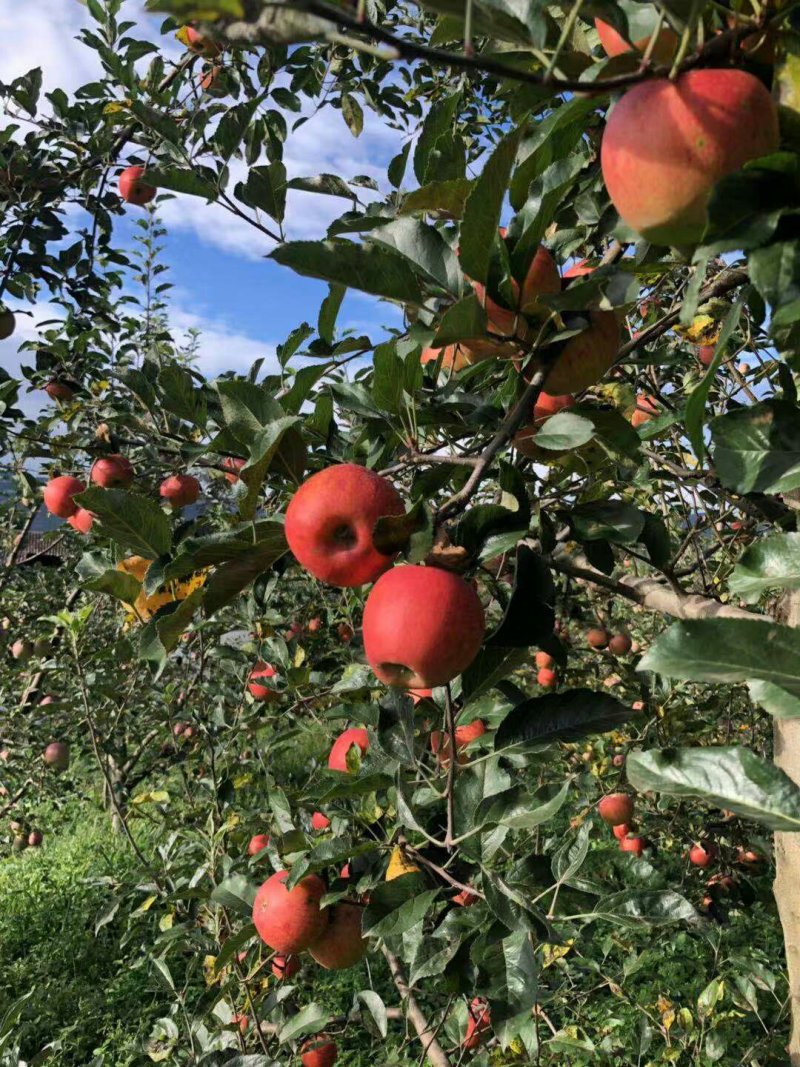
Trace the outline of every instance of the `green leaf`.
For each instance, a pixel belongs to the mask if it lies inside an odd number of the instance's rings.
[[[243,0],[147,0],[146,7],[148,11],[160,11],[175,15],[182,20],[213,20],[226,17],[239,19],[244,17],[244,11]]]
[[[496,795],[485,798],[480,805],[476,814],[476,823],[486,825],[497,824],[517,830],[534,828],[554,817],[563,805],[568,795],[571,783],[569,779],[560,786],[553,784],[540,786],[534,793],[530,793],[524,786],[518,786]]]
[[[389,556],[399,552],[406,553],[411,562],[419,562],[426,556],[433,543],[433,524],[430,510],[422,501],[418,501],[409,511],[402,515],[381,517],[376,524],[373,533],[373,543],[379,551]]]
[[[207,616],[211,615],[234,599],[245,588],[261,574],[268,570],[288,549],[282,523],[273,522],[268,530],[263,530],[259,540],[246,552],[241,553],[238,557],[217,567],[206,583],[205,590],[204,609]]]
[[[346,286],[331,284],[329,288],[329,293],[321,305],[318,320],[318,335],[329,344],[333,343],[336,320],[346,291]]]
[[[749,603],[756,603],[761,595],[771,589],[800,589],[800,533],[784,533],[770,535],[748,547],[737,563],[729,579],[729,586],[732,593]]]
[[[371,891],[370,899],[362,921],[362,930],[364,934],[368,933],[373,937],[389,937],[401,935],[421,921],[432,907],[438,895],[438,890],[419,891],[424,882],[420,875],[412,873],[382,884]]]
[[[371,990],[361,990],[356,995],[358,999],[363,1003],[375,1022],[379,1033],[385,1039],[388,1032],[387,1014],[385,1005],[381,997],[375,992]]]
[[[341,105],[342,115],[350,131],[354,137],[358,137],[363,131],[364,120],[363,111],[357,100],[349,94],[343,93],[341,96]]]
[[[593,734],[605,733],[623,724],[636,714],[630,707],[607,694],[585,689],[576,689],[558,693],[553,693],[529,699],[513,708],[502,721],[495,734],[495,752],[510,747],[521,747],[545,745],[557,741],[574,741]]]
[[[466,701],[474,701],[507,678],[509,674],[530,658],[526,648],[517,648],[511,649],[484,645],[474,660],[462,675],[462,693]]]
[[[455,253],[436,228],[416,219],[399,218],[387,224],[376,227],[364,236],[369,243],[377,242],[392,249],[408,261],[413,268],[450,293],[459,294],[463,286],[463,279]]]
[[[772,243],[765,248],[755,250],[748,259],[751,280],[760,294],[773,310],[772,329],[789,325],[800,318],[800,243],[796,240]],[[793,194],[796,207],[796,187]]]
[[[657,927],[683,922],[698,924],[701,922],[700,916],[692,905],[686,898],[671,890],[658,891],[634,889],[628,889],[608,896],[599,901],[590,917],[612,922],[631,928],[635,928],[640,926]]]
[[[534,441],[537,446],[554,451],[565,451],[575,449],[586,443],[594,437],[595,430],[591,421],[580,416],[569,412],[560,412],[546,420],[543,426],[534,437]]]
[[[782,493],[800,487],[800,409],[788,400],[772,399],[721,415],[711,421],[712,450],[715,468],[723,485],[740,493],[762,492],[767,493]]]
[[[233,875],[220,882],[211,892],[210,899],[215,903],[237,912],[251,921],[257,887],[242,875]]]
[[[636,542],[642,534],[645,523],[644,514],[632,505],[614,500],[587,503],[577,506],[570,511],[568,516],[576,538],[583,541],[605,540],[618,544],[631,544]]]
[[[188,627],[197,609],[203,601],[205,594],[205,588],[198,588],[181,601],[177,601],[162,608],[155,617],[148,621],[140,632],[139,645],[140,655],[146,660],[155,664],[159,670],[165,665],[168,655],[177,645],[182,635]]]
[[[633,752],[628,755],[626,765],[628,779],[638,791],[650,790],[678,797],[699,797],[713,806],[732,811],[744,818],[752,819],[775,831],[800,832],[800,789],[780,768],[743,747],[710,746],[705,748],[682,748]]]
[[[398,154],[391,160],[387,169],[387,176],[390,183],[395,189],[399,189],[402,183],[405,173],[412,143],[409,139]]]
[[[300,274],[347,286],[374,295],[416,305],[424,303],[419,281],[405,258],[377,244],[362,245],[346,240],[289,242],[275,249],[270,257]]]
[[[499,646],[509,648],[526,648],[552,637],[555,621],[555,588],[550,570],[544,563],[540,555],[523,543],[518,548],[513,592],[501,623],[486,641],[487,646]]]
[[[462,175],[444,175],[436,172],[437,154],[436,148],[439,141],[448,134],[452,136],[454,122],[461,103],[461,93],[458,93],[437,101],[430,107],[417,142],[414,155],[414,169],[418,182],[422,185],[429,181],[464,177]]]
[[[229,108],[219,121],[213,139],[223,159],[228,160],[239,147],[243,140],[246,132],[261,103],[260,96]]]
[[[319,1032],[329,1020],[329,1010],[322,1005],[313,1002],[304,1006],[295,1014],[289,1017],[281,1026],[278,1036],[280,1043],[291,1041],[306,1034],[314,1034]]]
[[[407,194],[402,204],[399,212],[401,216],[422,213],[434,214],[454,219],[461,218],[468,197],[473,187],[473,181],[465,178],[442,181],[433,181]]]
[[[142,588],[141,584],[134,576],[115,569],[109,569],[96,577],[84,582],[84,588],[109,595],[127,604],[132,604],[137,598]]]
[[[701,381],[687,399],[684,415],[684,421],[689,439],[698,461],[702,462],[705,452],[705,445],[703,433],[705,408],[708,396],[725,353],[727,343],[734,333],[739,323],[745,300],[744,294],[740,294],[736,301],[726,316],[722,331],[717,342],[713,360]]]
[[[158,378],[161,405],[168,411],[195,426],[206,427],[206,401],[201,390],[195,388],[191,373],[176,363],[168,363],[159,371]]]
[[[485,165],[466,202],[460,232],[460,245],[459,258],[464,272],[473,280],[485,284],[488,280],[490,263],[499,225],[502,208],[508,191],[508,186],[524,125],[519,124],[503,137]]]
[[[487,317],[486,312],[473,291],[466,296],[449,307],[448,307],[439,320],[436,333],[430,346],[437,349],[454,343],[485,336],[487,332]]]
[[[285,167],[281,161],[275,161],[271,164],[252,167],[244,184],[239,183],[236,187],[236,196],[249,206],[264,211],[278,222],[282,221],[285,213],[287,184]]]
[[[78,503],[96,516],[94,531],[111,539],[124,548],[148,559],[154,559],[169,552],[172,541],[171,522],[155,501],[128,490],[91,487],[75,498]]]
[[[215,199],[217,195],[217,187],[210,174],[206,177],[198,169],[184,169],[176,167],[147,167],[147,181],[160,188],[199,197],[210,201]]]
[[[638,669],[685,680],[724,683],[758,680],[777,686],[796,698],[800,698],[800,630],[765,621],[721,618],[676,622],[660,637],[640,661]]]

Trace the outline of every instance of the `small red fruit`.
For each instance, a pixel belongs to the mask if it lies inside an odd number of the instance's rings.
[[[608,631],[602,628],[592,628],[587,633],[586,637],[588,645],[595,650],[602,650],[608,646],[610,638]]]
[[[259,834],[253,836],[248,843],[247,852],[250,857],[255,856],[269,845],[270,839],[269,835],[265,834]]]
[[[64,771],[69,767],[70,757],[70,752],[68,744],[61,742],[53,742],[46,747],[43,756],[44,762],[57,771]]]
[[[620,840],[619,847],[621,851],[633,853],[637,856],[641,856],[647,845],[646,839],[638,836],[626,837]]]
[[[469,1007],[469,1014],[466,1033],[462,1047],[467,1050],[474,1051],[485,1041],[487,1033],[491,1030],[491,1011],[485,998],[475,997]]]
[[[551,655],[543,651],[538,651],[535,656],[535,664],[538,669],[553,669],[555,662]]]
[[[90,478],[93,483],[104,488],[128,488],[133,481],[134,477],[134,467],[127,458],[119,454],[113,454],[96,460],[91,469]]]
[[[67,521],[70,526],[78,532],[84,535],[88,535],[92,528],[94,520],[94,515],[86,509],[78,507],[75,513],[68,517]]]
[[[276,677],[277,672],[273,666],[259,660],[249,674],[247,689],[255,700],[266,701],[279,699],[280,695],[279,691],[271,686],[263,684],[262,679],[270,679]]]
[[[139,206],[144,206],[156,196],[157,188],[143,180],[145,173],[145,167],[138,165],[134,165],[123,170],[119,179],[119,194],[124,201]]]
[[[301,967],[300,959],[296,956],[288,955],[279,953],[273,957],[271,969],[274,976],[279,980],[290,980],[294,975],[298,973]]]
[[[50,398],[62,402],[67,402],[72,400],[74,394],[72,388],[65,383],[53,380],[44,385],[44,390]]]
[[[558,684],[558,676],[555,671],[547,668],[540,668],[537,674],[537,681],[540,686],[544,688],[556,688]]]
[[[352,747],[357,746],[360,750],[362,756],[366,753],[369,747],[369,740],[367,730],[360,727],[352,727],[341,733],[334,743],[330,751],[328,762],[328,769],[348,774],[347,755]]]
[[[223,462],[222,466],[229,472],[224,475],[226,480],[232,485],[240,480],[239,473],[246,465],[247,461],[244,458],[228,456]]]
[[[697,843],[690,848],[688,855],[689,860],[692,864],[701,868],[707,868],[717,857],[718,851],[712,843],[707,842],[705,843]]]
[[[27,842],[30,847],[40,847],[43,840],[43,835],[41,831],[37,830],[32,830],[28,836],[28,840]]]
[[[626,838],[631,831],[632,827],[625,823],[612,826],[612,831],[615,838],[620,841]]]
[[[160,497],[174,509],[178,509],[196,503],[200,493],[200,483],[194,476],[181,474],[168,477],[161,483],[159,491]]]
[[[305,1041],[300,1050],[303,1067],[332,1067],[337,1058],[338,1050],[335,1041],[326,1034],[320,1034]]]
[[[630,420],[633,427],[637,428],[646,423],[653,417],[659,414],[658,403],[654,397],[639,394],[636,399],[636,408],[631,416]]]
[[[322,620],[318,617],[316,617],[311,619],[307,625],[307,631],[310,633],[316,633],[320,631],[322,627]]]
[[[191,26],[185,26],[185,33],[187,48],[196,54],[205,56],[210,58],[214,58],[220,55],[222,50],[219,44],[210,38],[202,34]]]
[[[622,656],[626,655],[631,651],[632,643],[631,638],[626,634],[621,633],[613,635],[608,643],[609,650],[616,656]]]
[[[475,719],[471,723],[456,727],[455,736],[458,764],[463,765],[468,762],[468,757],[464,750],[475,740],[486,733],[487,727],[483,720]],[[437,756],[439,762],[443,767],[447,767],[450,761],[450,737],[439,730],[432,732],[430,738],[431,751]]]
[[[86,489],[85,482],[70,476],[60,476],[50,480],[44,488],[43,493],[43,498],[45,506],[50,513],[63,519],[68,519],[78,511],[78,504],[74,502],[73,497]]]
[[[479,901],[478,895],[467,890],[462,890],[452,898],[452,903],[461,907],[468,907],[473,905]]]
[[[312,814],[311,821],[312,828],[316,831],[321,831],[326,829],[331,825],[331,820],[321,812],[317,811]]]
[[[620,792],[607,795],[598,802],[597,809],[602,820],[611,826],[615,826],[626,823],[631,824],[633,820],[634,810],[634,801],[632,797]]]

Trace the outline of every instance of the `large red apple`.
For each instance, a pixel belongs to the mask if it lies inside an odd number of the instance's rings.
[[[269,947],[279,952],[291,954],[303,951],[320,938],[328,923],[329,917],[328,911],[320,909],[320,900],[326,892],[326,885],[318,876],[311,874],[304,877],[290,890],[286,889],[287,871],[281,871],[272,875],[257,891],[253,908],[253,921],[260,937]]]
[[[134,165],[123,170],[119,179],[119,194],[124,201],[139,206],[144,206],[156,196],[157,188],[143,180],[145,173],[145,167],[138,165]]]
[[[458,343],[440,348],[423,348],[420,358],[421,364],[434,363],[441,357],[441,369],[451,371],[458,371],[478,361],[478,359],[473,351],[463,343]]]
[[[336,739],[330,751],[328,762],[328,769],[344,773],[348,773],[347,760],[347,754],[352,747],[356,746],[360,749],[361,755],[365,754],[369,746],[369,740],[367,730],[360,727],[354,727],[346,730]]]
[[[537,681],[540,686],[544,688],[556,688],[558,684],[558,675],[554,670],[547,668],[540,668],[537,673]]]
[[[85,482],[70,476],[60,476],[50,480],[44,488],[43,493],[43,498],[45,506],[50,513],[63,519],[68,519],[78,511],[78,505],[72,498],[86,489]]]
[[[621,793],[613,793],[602,798],[597,805],[598,813],[603,821],[612,826],[623,824],[631,825],[633,821],[634,809],[634,802],[631,796]]]
[[[279,980],[290,980],[293,976],[299,972],[301,965],[300,959],[295,956],[283,954],[276,954],[273,958],[271,967],[273,975]]]
[[[539,650],[535,656],[535,664],[538,669],[553,669],[555,662],[552,656],[546,652]]]
[[[44,751],[43,758],[45,763],[57,771],[63,771],[69,768],[70,756],[69,744],[62,742],[53,742],[48,745]]]
[[[257,834],[252,837],[248,843],[247,852],[250,857],[255,856],[269,845],[270,837],[266,834]]]
[[[550,372],[546,382],[549,392],[556,394],[567,394],[581,391],[598,382],[614,363],[620,346],[620,329],[615,311],[589,310],[589,327],[567,341]],[[581,260],[564,272],[564,279],[571,279],[591,274],[594,269]]]
[[[619,633],[613,636],[608,643],[608,648],[610,652],[616,656],[622,656],[626,655],[631,651],[632,645],[632,640],[627,634]]]
[[[373,581],[390,566],[395,556],[381,553],[373,544],[373,530],[379,517],[404,514],[404,503],[389,481],[372,471],[354,464],[339,464],[317,472],[302,484],[289,503],[286,514],[285,531],[288,544],[300,564],[318,579],[339,587],[354,587]]]
[[[475,740],[486,733],[487,729],[485,722],[480,719],[476,719],[469,723],[455,728],[455,740],[458,763],[462,765],[467,762],[468,758],[464,750]],[[450,759],[450,739],[447,733],[437,730],[431,732],[430,739],[431,750],[437,757],[440,764],[444,767],[448,766]]]
[[[604,628],[592,628],[587,633],[586,637],[588,646],[596,650],[600,650],[606,648],[609,642],[611,635]]]
[[[91,468],[90,477],[91,482],[103,488],[127,488],[134,480],[134,469],[128,458],[116,453],[97,459]]]
[[[704,843],[695,843],[689,851],[688,856],[689,860],[692,864],[701,868],[706,868],[718,857],[718,851],[715,845],[709,842]]]
[[[7,309],[0,312],[0,341],[6,340],[13,335],[15,328],[15,317],[13,313]]]
[[[648,844],[645,838],[638,836],[628,836],[621,839],[619,843],[619,849],[624,852],[629,852],[641,857]]]
[[[364,907],[353,902],[341,901],[330,909],[331,913],[327,927],[320,938],[310,946],[309,951],[316,962],[326,969],[339,970],[350,968],[360,961],[367,951],[368,943],[361,935],[361,925]]]
[[[458,575],[435,567],[408,565],[396,567],[382,575],[369,594],[363,614],[363,636],[366,657],[378,678],[388,685],[406,688],[433,688],[447,683],[467,668],[476,656],[482,644],[485,628],[484,612],[475,589]]]
[[[659,79],[642,82],[625,93],[608,118],[601,148],[602,173],[609,195],[623,221],[653,243],[675,245],[693,244],[701,239],[707,223],[707,206],[712,187],[722,178],[744,166],[749,161],[776,151],[779,143],[777,108],[769,92],[757,78],[741,69],[692,69],[674,80]]]
[[[197,54],[212,58],[219,56],[222,50],[218,43],[190,26],[184,27],[185,37],[188,49]]]
[[[320,1034],[315,1037],[307,1039],[301,1047],[301,1061],[304,1067],[332,1067],[337,1058],[338,1050],[335,1041],[326,1034]]]
[[[181,474],[168,477],[161,483],[159,491],[160,497],[174,509],[178,509],[196,503],[200,493],[200,483],[194,476]]]
[[[487,1034],[491,1029],[491,1014],[488,1002],[483,998],[477,997],[470,1003],[466,1035],[463,1042],[463,1048],[472,1051],[480,1047],[486,1039]]]
[[[272,686],[264,684],[264,680],[271,679],[277,676],[277,670],[271,665],[259,660],[249,674],[247,688],[254,699],[262,701],[275,700],[280,697],[279,691]]]

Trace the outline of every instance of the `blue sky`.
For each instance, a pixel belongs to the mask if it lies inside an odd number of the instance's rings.
[[[273,367],[274,348],[304,319],[313,323],[327,286],[301,277],[265,258],[273,246],[265,237],[216,206],[181,195],[165,202],[158,212],[169,232],[164,257],[171,270],[167,279],[175,286],[171,295],[171,323],[178,334],[192,326],[202,331],[199,368],[212,377],[224,370],[246,371],[254,360],[265,356]],[[77,0],[26,0],[25,5],[0,5],[0,80],[7,83],[34,66],[42,66],[45,91],[60,86],[68,92],[98,76],[95,55],[74,39],[81,27],[92,24],[85,7]],[[364,133],[355,140],[336,111],[326,110],[316,115],[287,140],[285,161],[289,178],[333,171],[347,178],[364,173],[384,182],[386,165],[402,144],[400,137],[366,112]],[[290,237],[299,239],[324,238],[327,223],[349,207],[345,200],[297,192],[290,193],[286,227]],[[379,335],[381,323],[398,321],[397,311],[359,294],[348,294],[339,317],[339,326]],[[32,316],[18,316],[18,330],[11,340],[0,344],[0,364],[13,372],[17,363],[16,344],[35,336],[35,322],[54,316],[44,293]],[[176,59],[183,53],[180,44],[158,34],[160,19],[144,14],[144,0],[126,0],[122,14],[139,22],[142,36],[158,40],[166,54]],[[127,241],[125,223],[119,229],[121,244]],[[142,209],[126,208],[132,215]]]

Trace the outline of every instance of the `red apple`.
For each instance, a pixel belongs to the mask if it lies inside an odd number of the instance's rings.
[[[43,840],[43,835],[41,831],[37,830],[32,830],[28,836],[27,842],[30,847],[40,847]]]
[[[70,476],[60,476],[50,480],[43,489],[43,498],[45,506],[50,513],[63,519],[68,519],[78,511],[78,506],[72,498],[86,489],[85,482]]]
[[[134,467],[127,458],[119,454],[112,454],[96,460],[91,469],[90,480],[95,484],[104,488],[128,488],[133,481],[134,477]]]
[[[547,668],[540,668],[537,673],[537,681],[540,686],[544,688],[556,688],[558,685],[558,675],[554,670]]]
[[[139,206],[144,206],[156,196],[157,188],[143,180],[145,173],[145,167],[138,165],[134,165],[123,170],[119,179],[119,194],[124,201]]]
[[[347,623],[342,622],[337,627],[337,635],[343,644],[348,644],[353,639],[354,631],[352,627]]]
[[[715,845],[709,842],[701,843],[697,842],[690,848],[688,856],[690,863],[701,868],[706,868],[718,857],[718,851]]]
[[[420,688],[418,689],[409,689],[408,692],[414,706],[427,699],[431,699],[433,694],[433,688]]]
[[[12,644],[10,649],[12,658],[23,664],[28,662],[32,657],[34,653],[33,644],[27,640],[19,639]]]
[[[196,54],[205,56],[211,58],[221,55],[222,49],[218,43],[210,38],[202,34],[191,26],[184,26],[187,48]]]
[[[329,909],[331,913],[327,927],[319,939],[312,944],[309,949],[310,954],[319,965],[330,970],[348,969],[360,961],[367,951],[368,943],[361,935],[361,924],[364,909],[361,905],[347,901],[340,901]]]
[[[44,385],[44,390],[50,398],[59,401],[67,402],[72,400],[74,394],[71,387],[65,383],[53,380]]]
[[[534,426],[541,425],[554,415],[564,410],[574,407],[576,402],[574,397],[568,394],[562,395],[552,395],[548,393],[541,392],[533,408],[533,420]]]
[[[253,921],[260,937],[269,947],[281,953],[292,954],[303,951],[320,938],[328,923],[329,911],[320,909],[320,901],[327,890],[325,884],[317,875],[311,874],[304,877],[289,891],[285,884],[289,876],[287,871],[281,871],[272,875],[257,891],[253,908]]]
[[[608,56],[612,57],[635,50],[641,53],[645,52],[650,42],[650,35],[644,37],[631,44],[609,24],[596,17],[594,22],[602,48]],[[678,38],[674,31],[667,27],[661,27],[658,38],[651,54],[654,61],[663,64],[668,63],[674,55],[678,44]]]
[[[43,758],[45,763],[52,767],[56,771],[64,771],[69,767],[70,759],[70,752],[68,744],[61,742],[53,742],[48,745],[44,751]]]
[[[461,891],[452,898],[452,903],[461,907],[468,907],[473,905],[479,901],[478,895],[465,889]]]
[[[715,355],[715,345],[699,345],[697,351],[698,361],[706,368],[710,367]]]
[[[627,822],[612,826],[612,830],[614,837],[618,840],[624,840],[631,832],[631,826]]]
[[[602,650],[608,646],[611,635],[603,628],[592,628],[587,633],[586,637],[588,646],[596,650]]]
[[[403,688],[434,688],[450,681],[467,668],[478,653],[484,637],[485,625],[483,609],[475,589],[460,576],[435,567],[407,565],[396,567],[381,576],[369,594],[363,613],[363,633],[366,658],[378,678],[386,684]]]
[[[265,834],[257,834],[252,837],[248,843],[247,852],[248,856],[255,856],[268,846],[270,841],[269,835]]]
[[[335,1041],[326,1034],[320,1034],[315,1037],[307,1039],[301,1047],[301,1060],[303,1067],[332,1067],[337,1058],[338,1050]]]
[[[612,765],[617,768],[622,768],[625,764],[625,756],[622,754],[615,754],[612,760]]]
[[[313,830],[320,831],[327,829],[331,825],[331,820],[321,812],[316,811],[312,814],[311,823]]]
[[[660,413],[657,400],[653,397],[640,394],[636,399],[636,407],[630,419],[632,425],[635,429],[648,422],[653,417]]]
[[[369,743],[367,730],[360,727],[352,727],[341,733],[334,743],[330,751],[328,762],[328,769],[348,774],[347,759],[347,754],[352,747],[357,746],[363,756],[368,751]]]
[[[322,627],[322,621],[320,617],[315,617],[310,620],[307,626],[307,631],[310,633],[316,633],[320,631]]]
[[[456,749],[458,756],[458,764],[463,765],[468,762],[468,757],[464,750],[474,741],[485,734],[487,730],[486,724],[480,719],[476,719],[469,723],[456,727],[455,732]],[[436,755],[440,764],[444,767],[448,766],[450,759],[450,738],[446,733],[436,730],[430,734],[430,744],[432,752]]]
[[[618,633],[611,637],[608,643],[608,647],[610,652],[617,656],[627,655],[631,650],[632,642],[630,637],[626,634],[622,633]]]
[[[555,662],[551,655],[543,651],[537,651],[535,658],[535,664],[538,669],[553,669]]]
[[[620,327],[615,311],[589,310],[588,314],[589,326],[580,333],[567,340],[548,376],[546,384],[549,391],[556,394],[569,394],[578,392],[598,382],[615,362],[620,345]],[[585,261],[580,261],[565,271],[563,277],[567,280],[591,274],[595,268],[587,265]]]
[[[161,499],[168,503],[174,510],[196,503],[200,493],[200,483],[194,476],[181,474],[168,477],[161,483],[159,491]]]
[[[229,472],[224,475],[226,480],[232,485],[240,480],[239,472],[246,466],[247,462],[244,458],[228,456],[223,462],[222,466]]]
[[[476,997],[472,1001],[469,1007],[469,1013],[466,1033],[462,1047],[467,1050],[473,1051],[481,1046],[486,1039],[487,1034],[491,1029],[491,1013],[488,1003],[484,998]]]
[[[259,660],[249,674],[247,688],[254,699],[261,701],[277,700],[280,696],[279,690],[263,683],[261,679],[271,679],[277,676],[277,670],[269,664]]]
[[[694,69],[671,80],[665,78],[645,81],[628,90],[609,113],[601,148],[601,168],[609,196],[624,222],[654,243],[673,245],[694,244],[701,238],[707,223],[707,206],[712,187],[722,178],[744,166],[749,161],[774,152],[780,144],[776,103],[760,80],[741,69],[725,69]]]
[[[320,580],[339,587],[354,587],[373,581],[391,566],[396,554],[387,555],[379,551],[373,543],[373,530],[380,517],[402,515],[405,510],[402,499],[389,481],[372,471],[354,464],[345,463],[326,468],[307,479],[292,497],[286,512],[285,531],[288,544],[299,563]]]
[[[271,967],[273,975],[279,980],[289,980],[297,974],[301,967],[301,962],[298,957],[279,953],[273,957]]]
[[[632,824],[634,811],[634,801],[632,797],[623,793],[613,793],[605,796],[598,802],[597,809],[602,820],[611,826],[617,826],[621,824]]]
[[[78,507],[75,513],[67,518],[69,525],[78,532],[84,535],[88,535],[92,528],[94,520],[93,513],[84,508]]]
[[[619,845],[619,849],[624,852],[629,852],[641,857],[647,845],[646,839],[638,836],[626,837],[620,840]]]

